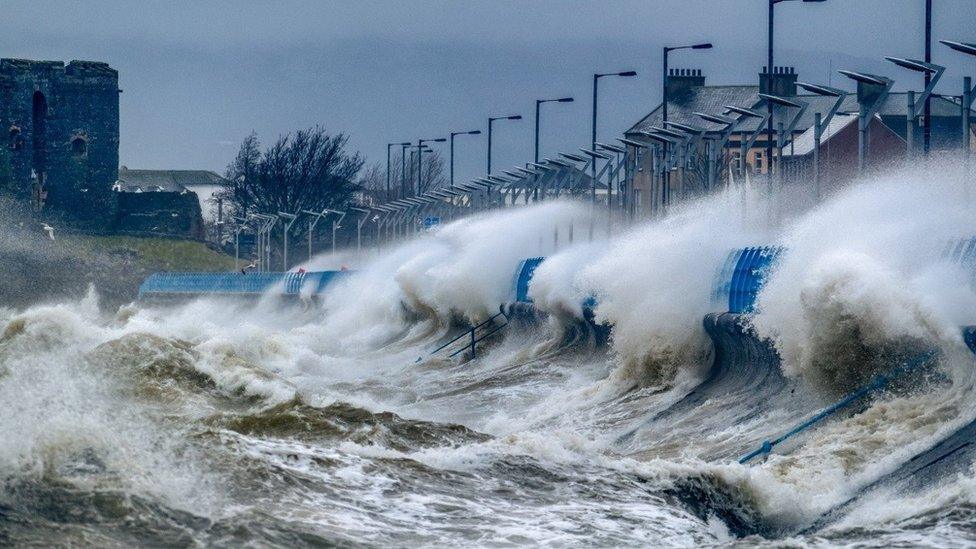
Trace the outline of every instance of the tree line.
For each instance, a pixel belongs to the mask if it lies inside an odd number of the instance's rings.
[[[390,189],[387,193],[386,162],[367,165],[364,155],[350,150],[346,133],[329,133],[324,127],[317,126],[280,136],[266,148],[254,132],[244,138],[236,156],[226,169],[224,187],[218,193],[232,215],[225,216],[225,222],[231,226],[254,214],[275,215],[279,212],[295,213],[304,210],[319,212],[326,209],[343,210],[350,206],[379,204],[391,199],[416,195],[447,184],[445,162],[438,151],[424,153],[418,178],[416,157],[408,150],[402,159],[398,149],[391,159]],[[296,234],[302,230],[296,225]]]

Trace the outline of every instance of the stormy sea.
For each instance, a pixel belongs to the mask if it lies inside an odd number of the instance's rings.
[[[976,325],[975,264],[946,254],[947,247],[976,235],[976,217],[968,195],[973,169],[959,167],[940,173],[908,171],[867,179],[815,206],[754,185],[687,202],[662,218],[607,230],[605,215],[583,202],[560,200],[469,216],[377,250],[317,256],[301,267],[310,272],[349,267],[350,273],[320,295],[286,300],[273,291],[255,301],[212,296],[180,301],[140,300],[114,309],[101,304],[98,286],[75,297],[0,308],[0,544],[45,546],[254,546],[445,547],[547,546],[679,547],[724,546],[958,546],[976,543],[976,432],[976,360],[966,344],[966,327]],[[752,245],[786,249],[758,291],[754,314],[731,317],[720,279],[731,252]],[[935,358],[743,464],[740,458],[925,351]],[[527,289],[533,305],[512,310],[514,279],[523,259],[544,256]],[[454,355],[435,349],[490,318],[496,334]]]

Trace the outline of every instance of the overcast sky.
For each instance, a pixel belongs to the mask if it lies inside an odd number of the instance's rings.
[[[716,49],[672,53],[672,67],[703,69],[710,83],[752,84],[765,60],[766,0],[484,0],[208,1],[6,0],[0,20],[4,57],[63,60],[82,59],[108,61],[121,75],[121,163],[131,168],[211,169],[222,173],[242,138],[253,130],[266,142],[295,129],[318,125],[350,135],[350,146],[385,166],[385,143],[445,136],[449,131],[484,129],[488,115],[522,114],[524,121],[497,123],[493,163],[500,168],[531,160],[534,99],[572,95],[577,102],[543,107],[542,156],[589,143],[592,72],[636,70],[639,78],[600,81],[600,137],[611,140],[644,115],[660,100],[661,46],[703,40],[713,41]],[[918,87],[921,79],[880,59],[885,55],[922,57],[924,0],[830,0],[822,4],[785,3],[777,5],[777,64],[795,65],[801,80],[847,86],[833,69],[844,68],[872,71],[897,78],[897,88]],[[976,42],[976,0],[935,0],[934,37]],[[949,65],[940,90],[958,95],[963,74],[976,74],[976,61],[935,43],[933,61]],[[484,135],[459,138],[456,154],[458,179],[476,177],[484,172]]]

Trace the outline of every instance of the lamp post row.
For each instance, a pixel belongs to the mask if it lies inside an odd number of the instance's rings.
[[[929,114],[931,93],[945,68],[931,64],[931,0],[925,0],[925,62],[895,58],[886,58],[900,66],[923,73],[926,87],[920,99],[915,104],[913,93],[909,93],[910,104],[906,119],[909,126],[909,154],[913,149],[912,129],[918,116],[924,114],[925,125],[923,137],[923,149],[928,152],[930,139],[930,118]],[[768,0],[767,89],[761,95],[767,102],[766,131],[766,169],[771,183],[773,168],[773,105],[800,109],[789,126],[791,131],[807,104],[774,96],[771,84],[775,73],[774,56],[774,25],[775,5],[789,0]],[[668,122],[668,53],[682,49],[711,49],[712,43],[691,44],[663,48],[663,69],[662,128],[655,128],[656,135],[647,135],[658,138],[666,155],[669,145],[675,144],[675,137],[659,139],[668,136],[667,126],[675,126],[688,132],[698,129],[691,126]],[[409,146],[417,149],[417,195],[422,188],[422,154],[432,152],[425,143],[449,141],[445,138],[429,139],[419,139],[416,146],[406,143],[387,143],[387,173],[386,194],[387,202],[392,199],[390,159],[392,146],[401,146],[401,184],[406,195],[405,152]],[[815,118],[815,139],[820,137],[847,94],[834,88],[798,83],[797,85],[815,94],[837,97],[836,103],[824,120],[819,112]],[[598,73],[593,75],[593,110],[591,150],[596,150],[598,95],[598,79],[608,76],[636,77],[635,70],[616,73]],[[573,102],[572,96],[554,99],[536,99],[534,161],[538,165],[541,104],[551,102]],[[488,118],[488,140],[487,161],[488,177],[492,176],[492,143],[493,123],[498,120],[521,120],[521,114]],[[890,91],[891,79],[847,71],[840,71],[855,80],[885,87],[884,92]],[[450,183],[454,187],[454,138],[458,135],[479,135],[481,130],[450,132]],[[976,89],[970,89],[971,81],[967,77],[965,93],[961,96],[964,122],[968,119],[967,107],[971,106]],[[955,50],[976,56],[976,45],[942,40],[944,44]],[[866,150],[866,128],[862,128],[859,151],[859,166],[863,169]],[[285,250],[287,250],[287,231],[298,217],[279,211],[279,216],[285,220]],[[662,193],[662,203],[667,204],[670,196],[666,178]],[[273,223],[270,216],[265,216],[266,221],[261,232],[269,234]],[[699,115],[705,119],[716,123],[721,117]],[[787,132],[782,130],[777,142],[780,148]],[[270,250],[266,250],[265,264],[270,263]],[[594,180],[596,168],[595,161],[592,166]],[[826,0],[801,0],[812,3]],[[744,167],[746,158],[742,158],[740,168]],[[815,172],[820,172],[815,158]],[[965,133],[964,144],[970,141]],[[748,116],[756,116],[753,110]],[[725,128],[731,130],[731,124]]]

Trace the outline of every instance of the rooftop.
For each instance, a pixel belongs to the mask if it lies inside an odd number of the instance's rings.
[[[206,170],[151,170],[129,169],[124,166],[119,170],[119,188],[124,192],[181,192],[187,190],[192,190],[196,187],[210,187],[223,184],[226,180],[214,172]]]
[[[701,127],[709,131],[718,131],[722,129],[721,125],[705,121],[694,115],[695,111],[710,114],[724,114],[726,104],[765,112],[766,102],[758,96],[759,87],[754,85],[693,86],[682,91],[668,100],[668,121]],[[799,94],[793,97],[810,105],[798,122],[795,131],[804,132],[812,126],[816,112],[826,114],[837,99],[828,96]],[[878,114],[885,117],[898,116],[905,117],[907,112],[907,97],[905,92],[889,93]],[[960,103],[944,97],[933,97],[931,103],[932,117],[959,117],[961,113]],[[625,133],[629,136],[645,131],[650,131],[651,127],[662,125],[662,105],[658,106]],[[781,122],[787,125],[795,113],[795,108],[774,105],[773,114],[774,127]],[[735,132],[751,132],[756,129],[761,119],[738,117],[740,121],[736,126]],[[852,92],[846,98],[838,112],[855,114],[859,110],[856,94]]]

